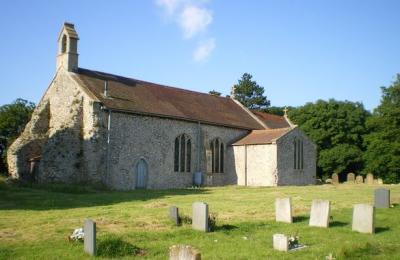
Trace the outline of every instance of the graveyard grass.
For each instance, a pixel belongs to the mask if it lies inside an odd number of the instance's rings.
[[[2,178],[0,184],[0,259],[81,259],[90,258],[84,252],[82,242],[68,242],[67,237],[75,228],[82,227],[84,220],[90,218],[97,222],[97,241],[99,258],[128,258],[167,259],[169,247],[175,244],[189,244],[200,250],[204,259],[323,259],[331,253],[337,259],[400,259],[400,205],[400,185],[382,185],[391,190],[391,202],[395,206],[388,209],[376,209],[376,234],[363,234],[351,231],[352,205],[359,203],[373,203],[373,194],[378,185],[332,185],[297,187],[248,188],[235,186],[212,188],[169,190],[139,190],[126,192],[106,191],[96,191],[87,187],[75,188],[63,186],[23,186],[6,184]],[[206,233],[193,230],[187,221],[191,215],[191,204],[196,201],[208,202],[210,214],[216,214],[216,224],[214,232]],[[312,199],[323,199],[331,201],[331,220],[329,229],[308,226],[309,212]],[[272,250],[272,237],[274,233],[300,235],[300,244],[306,244],[307,248],[286,253]],[[294,224],[276,223],[274,216],[274,198],[292,196]],[[168,209],[170,205],[176,205],[185,217],[182,227],[176,227],[168,218]]]

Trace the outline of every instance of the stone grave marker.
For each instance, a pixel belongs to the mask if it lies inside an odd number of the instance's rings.
[[[354,183],[355,179],[355,174],[353,173],[348,173],[347,178],[347,182],[350,183]]]
[[[170,218],[177,226],[180,225],[180,221],[179,210],[176,206],[171,206],[169,209],[169,216]]]
[[[383,180],[380,178],[378,178],[378,183],[379,185],[383,185]]]
[[[291,202],[291,198],[277,198],[275,202],[275,207],[276,221],[279,222],[293,223],[292,216],[292,211]]]
[[[191,246],[187,245],[174,245],[170,247],[169,252],[169,259],[172,260],[201,260],[201,253],[196,249]]]
[[[313,200],[312,202],[311,211],[310,215],[309,226],[322,227],[329,227],[329,223],[330,205],[330,201],[324,200]]]
[[[375,211],[373,206],[366,204],[355,204],[353,208],[352,230],[355,231],[362,233],[374,233],[374,225]]]
[[[209,218],[208,210],[208,206],[206,203],[202,202],[194,202],[192,206],[192,227],[193,229],[202,231],[207,232],[209,231],[208,222],[208,216]]]
[[[383,188],[379,188],[374,191],[374,206],[377,208],[389,208],[390,206],[390,190]]]
[[[366,177],[366,182],[365,180],[366,184],[370,185],[374,184],[374,178],[373,174],[369,173],[368,173]]]
[[[339,184],[339,178],[338,174],[334,173],[334,175],[333,173],[331,177],[332,181],[332,184]]]
[[[86,219],[84,223],[84,251],[92,256],[95,256],[96,254],[96,224],[93,220],[87,219]]]
[[[357,176],[356,177],[356,181],[355,179],[356,184],[363,184],[364,183],[364,179],[363,176],[359,175]]]
[[[287,252],[289,249],[289,244],[288,237],[283,234],[274,234],[273,237],[273,247],[275,250]]]

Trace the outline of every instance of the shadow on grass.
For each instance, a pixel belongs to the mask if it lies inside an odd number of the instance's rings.
[[[44,186],[38,185],[25,186],[17,185],[8,185],[3,182],[0,186],[0,210],[7,210],[21,209],[36,210],[63,209],[86,207],[101,206],[111,205],[123,202],[144,201],[163,198],[178,195],[197,195],[209,193],[207,189],[192,188],[184,189],[160,190],[135,190],[122,192],[120,191],[113,191],[89,189],[84,187],[80,188],[74,188],[74,186],[60,185],[48,185]]]
[[[214,232],[220,231],[224,232],[225,231],[231,231],[237,229],[238,229],[238,227],[234,225],[224,224],[225,225],[218,226],[218,225],[214,227]]]
[[[390,230],[390,228],[388,227],[376,227],[375,229],[375,233],[382,233]]]
[[[348,225],[348,223],[339,221],[332,221],[331,223],[330,221],[329,227],[340,227]]]
[[[294,216],[293,218],[293,222],[295,223],[306,222],[309,218],[306,216]]]

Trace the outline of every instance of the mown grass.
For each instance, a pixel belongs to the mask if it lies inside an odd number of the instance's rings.
[[[99,191],[87,188],[67,188],[61,185],[49,187],[33,185],[29,187],[5,184],[4,180],[0,180],[0,259],[84,259],[89,258],[83,251],[83,244],[78,242],[68,242],[67,237],[74,229],[82,226],[85,218],[90,218],[96,221],[98,238],[98,258],[131,258],[166,259],[168,255],[168,248],[175,244],[186,244],[193,245],[201,251],[204,259],[323,259],[331,253],[337,259],[400,259],[399,235],[400,231],[400,185],[385,185],[391,192],[391,200],[395,207],[388,209],[376,209],[376,234],[372,235],[351,232],[352,205],[358,203],[373,203],[373,190],[379,186],[355,185],[261,188],[226,187],[214,188],[171,190],[141,190],[125,192]],[[214,232],[204,233],[192,230],[188,223],[176,228],[168,218],[168,206],[173,205],[179,206],[181,214],[191,217],[191,204],[196,201],[204,201],[208,203],[210,212],[216,215],[216,226]],[[308,227],[308,219],[311,199],[331,199],[331,227],[328,229]],[[272,249],[272,237],[274,233],[299,234],[301,244],[307,244],[307,248],[297,251],[286,253],[277,252]],[[274,223],[274,198],[290,196],[294,206],[295,224]]]

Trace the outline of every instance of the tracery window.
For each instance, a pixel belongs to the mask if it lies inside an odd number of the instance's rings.
[[[294,139],[293,146],[294,144],[294,169],[303,169],[304,164],[303,151],[303,140],[298,139]]]
[[[218,138],[215,138],[215,139],[211,141],[210,145],[212,156],[212,173],[220,173],[224,172],[224,145],[222,141]]]
[[[174,171],[177,172],[190,172],[191,170],[191,139],[188,135],[184,134],[182,134],[175,138],[174,163]]]

